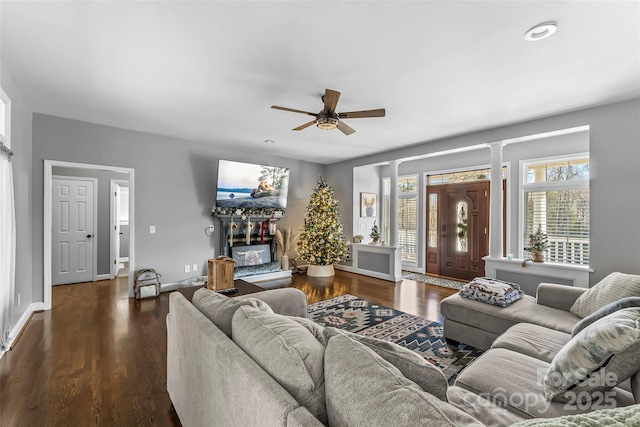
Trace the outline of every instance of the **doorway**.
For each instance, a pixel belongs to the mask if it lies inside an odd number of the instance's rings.
[[[111,179],[110,182],[110,232],[111,251],[110,256],[111,274],[111,279],[118,277],[126,277],[129,273],[129,205],[129,182],[125,180]]]
[[[58,161],[50,160],[44,160],[43,225],[43,288],[44,310],[50,310],[52,306],[52,226],[53,217],[52,215],[53,203],[52,197],[53,185],[53,171],[54,167],[68,168],[78,169],[79,173],[83,170],[106,171],[125,174],[129,183],[129,230],[128,234],[129,242],[129,267],[133,272],[135,268],[135,248],[134,205],[133,201],[135,197],[134,170],[130,168]],[[129,274],[128,281],[129,296],[133,298],[133,277]],[[108,233],[104,233],[104,241],[108,242]],[[106,274],[105,279],[109,279],[109,274]],[[109,207],[104,208],[109,212]]]
[[[482,258],[488,254],[489,200],[489,181],[481,182],[449,184],[435,186],[427,186],[427,198],[428,202],[427,211],[432,215],[437,215],[436,219],[428,218],[428,224],[437,224],[438,230],[438,237],[436,243],[428,245],[427,252],[427,273],[435,274],[458,279],[471,280],[476,277],[484,275],[484,262]],[[436,211],[433,210],[433,203],[437,204]]]
[[[426,273],[469,281],[485,275],[484,262],[483,258],[489,254],[489,219],[490,181],[480,181],[434,185],[428,185],[426,189],[427,211],[427,224]],[[506,180],[503,180],[503,216],[506,216]],[[505,217],[503,235],[506,241],[506,219]]]

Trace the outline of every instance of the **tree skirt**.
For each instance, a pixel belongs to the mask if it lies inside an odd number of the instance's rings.
[[[318,324],[328,327],[333,327],[362,335],[393,342],[413,351],[443,371],[451,386],[461,370],[477,358],[482,352],[470,346],[463,344],[456,346],[448,345],[443,335],[443,326],[439,323],[373,303],[349,294],[308,305],[309,318]]]

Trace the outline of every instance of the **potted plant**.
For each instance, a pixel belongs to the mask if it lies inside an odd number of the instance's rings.
[[[361,243],[364,237],[363,236],[363,235],[358,234],[353,237],[353,243]]]
[[[549,246],[548,242],[548,238],[547,234],[542,232],[540,224],[537,230],[534,234],[529,234],[528,239],[528,246],[524,249],[531,252],[533,262],[544,262],[544,252]]]
[[[370,237],[372,238],[373,242],[373,244],[377,244],[380,238],[380,234],[379,229],[376,223],[376,221],[374,221],[372,229],[370,233]]]

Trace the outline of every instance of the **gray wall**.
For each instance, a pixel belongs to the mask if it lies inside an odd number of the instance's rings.
[[[52,175],[76,177],[88,177],[97,179],[97,193],[98,205],[96,210],[97,214],[97,228],[95,236],[97,247],[97,275],[110,275],[111,271],[111,266],[110,257],[111,253],[110,238],[110,224],[111,206],[110,179],[123,180],[128,180],[128,174],[119,173],[110,171],[57,167],[52,168]]]
[[[16,282],[14,303],[11,326],[15,325],[20,317],[33,302],[42,302],[42,296],[33,294],[34,282],[32,275],[32,246],[31,242],[32,230],[31,218],[33,209],[31,198],[33,180],[31,159],[32,153],[32,117],[31,110],[7,68],[1,63],[0,78],[0,84],[11,100],[11,148],[14,153],[12,163],[15,197],[16,235],[16,271],[15,278]],[[19,293],[21,297],[21,305],[16,305]]]
[[[333,164],[327,166],[328,183],[334,187],[344,209],[342,218],[351,218],[359,212],[354,211],[351,198],[358,183],[353,184],[353,168],[359,166],[479,144],[559,130],[586,125],[590,125],[589,146],[591,163],[590,204],[591,226],[591,266],[594,270],[589,283],[594,284],[613,271],[640,274],[640,224],[637,219],[640,208],[640,198],[638,194],[640,186],[640,175],[636,172],[640,159],[640,99],[592,108],[479,132],[420,144],[414,146]],[[440,170],[455,167],[454,163],[449,164],[446,159],[438,158],[436,168]],[[522,148],[515,145],[505,148],[505,156],[520,156],[514,152]],[[354,234],[347,228],[353,221],[345,221],[345,234]],[[510,197],[518,197],[513,192],[511,188]],[[401,164],[400,174],[405,172]],[[513,164],[512,173],[518,166]],[[511,236],[512,245],[515,237]]]
[[[324,165],[253,153],[249,154],[220,144],[208,145],[35,113],[33,117],[33,268],[34,298],[42,301],[42,259],[43,165],[44,159],[131,168],[135,170],[133,188],[135,196],[134,213],[136,268],[152,267],[162,273],[162,283],[170,283],[206,273],[206,260],[220,253],[216,243],[220,241],[218,226],[212,238],[205,235],[205,228],[213,222],[211,212],[214,202],[218,159],[272,163],[292,169],[287,212],[280,225],[290,227],[300,227],[308,200],[318,176],[324,174]],[[184,265],[196,263],[200,271],[184,274]],[[149,234],[149,225],[156,225],[156,234]]]

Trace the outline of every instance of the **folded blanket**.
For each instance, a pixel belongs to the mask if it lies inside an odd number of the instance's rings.
[[[505,307],[522,298],[524,294],[524,292],[520,290],[513,290],[501,296],[498,296],[474,289],[468,285],[464,285],[458,293],[461,297],[470,299],[502,307]]]
[[[515,290],[514,284],[506,282],[496,279],[485,277],[477,277],[471,281],[468,285],[471,289],[473,289],[492,295],[499,296],[503,296]]]

